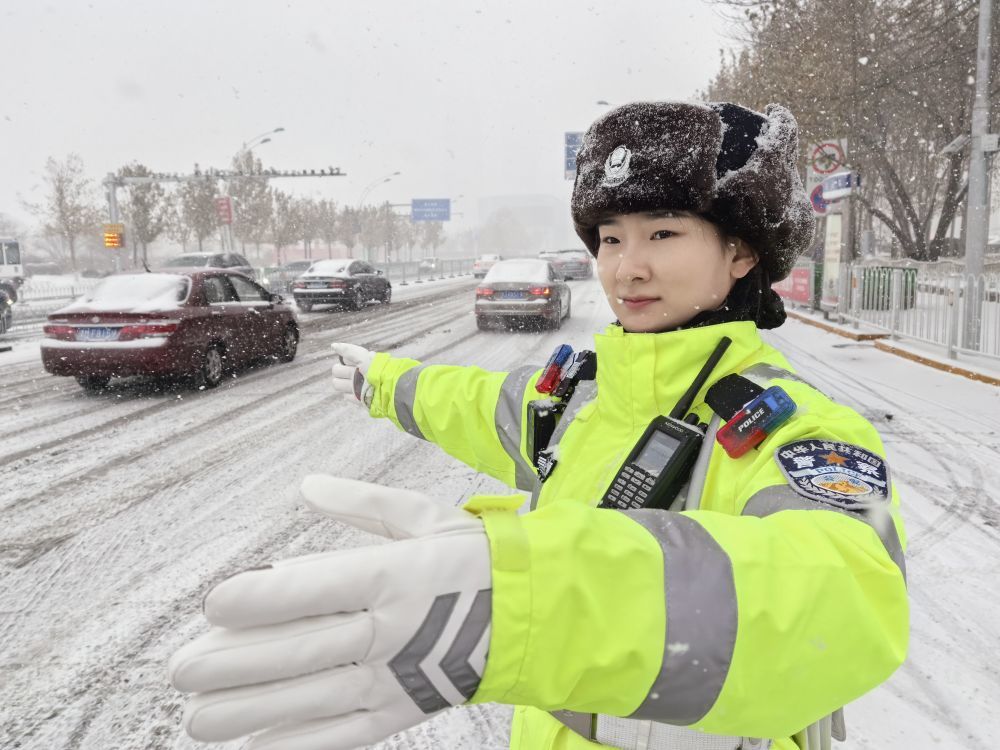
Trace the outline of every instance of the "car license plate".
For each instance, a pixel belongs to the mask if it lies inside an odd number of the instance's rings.
[[[309,282],[308,285],[309,288],[321,288],[326,287],[326,283],[324,282]]]
[[[524,293],[521,291],[515,291],[507,290],[505,291],[501,291],[500,296],[501,299],[521,299],[524,297]]]
[[[120,329],[111,327],[85,327],[77,330],[77,341],[110,341],[117,340],[119,335]]]

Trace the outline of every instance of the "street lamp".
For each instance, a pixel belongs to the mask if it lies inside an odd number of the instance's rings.
[[[370,193],[379,186],[392,180],[392,178],[401,174],[400,170],[381,177],[368,184],[362,191],[358,201],[359,207],[363,206],[365,201]]]
[[[280,132],[284,132],[285,128],[281,127],[276,128],[262,133],[244,142],[240,153],[248,150],[262,143],[269,142],[270,140],[269,136]],[[259,139],[264,139],[257,143],[253,142]]]
[[[284,127],[278,127],[257,135],[242,143],[242,147],[236,153],[233,158],[233,164],[237,170],[242,171],[245,167],[248,172],[253,172],[252,160],[247,164],[247,157],[255,147],[271,141],[270,135],[285,131]],[[230,253],[234,251],[234,244],[231,225],[226,223],[220,227],[223,250]],[[224,180],[222,197],[231,201],[229,180]]]

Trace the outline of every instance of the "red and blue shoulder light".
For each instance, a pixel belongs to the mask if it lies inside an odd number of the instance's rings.
[[[708,390],[705,402],[726,422],[716,433],[716,440],[732,458],[739,458],[758,446],[793,415],[797,407],[789,395],[779,386],[771,386],[765,390],[745,377],[733,374],[721,379]]]
[[[543,370],[542,374],[534,386],[538,393],[550,394],[556,388],[562,378],[563,369],[573,353],[572,349],[567,343],[558,346],[550,357]]]

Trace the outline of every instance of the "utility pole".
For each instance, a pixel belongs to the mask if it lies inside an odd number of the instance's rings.
[[[989,222],[989,183],[987,154],[998,150],[998,134],[989,134],[991,35],[991,0],[979,0],[979,29],[977,55],[976,90],[971,123],[971,146],[967,201],[965,262],[966,270],[964,348],[979,349],[981,306],[983,295],[982,275]]]

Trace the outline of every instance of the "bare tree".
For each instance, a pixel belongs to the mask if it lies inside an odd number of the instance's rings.
[[[864,175],[864,189],[858,197],[868,215],[887,227],[906,256],[921,260],[935,260],[944,248],[949,227],[960,212],[966,189],[967,152],[941,156],[942,148],[969,128],[973,95],[971,84],[975,65],[977,0],[714,0],[718,4],[743,13],[739,25],[744,49],[725,60],[706,94],[709,99],[737,101],[759,109],[774,100],[788,105],[799,121],[803,145],[828,137],[847,137],[849,144],[848,166]],[[994,45],[995,66],[1000,65],[1000,49]],[[994,80],[994,103],[1000,81]]]
[[[347,206],[341,212],[339,218],[339,236],[341,241],[347,246],[350,257],[354,257],[354,249],[359,244],[362,231],[361,210]]]
[[[319,203],[310,198],[295,199],[295,209],[298,215],[299,221],[298,225],[299,237],[303,242],[305,257],[309,259],[313,258],[312,251],[312,242],[321,232],[321,219]]]
[[[187,243],[191,240],[192,232],[190,226],[185,222],[180,204],[180,196],[176,193],[167,196],[167,204],[165,216],[166,222],[165,232],[168,238],[181,245],[182,253],[187,251]]]
[[[133,252],[132,264],[137,266],[140,252],[144,264],[147,259],[148,245],[166,230],[168,221],[168,203],[165,189],[158,183],[125,185],[125,199],[122,204],[126,227],[126,238],[132,242]],[[119,169],[118,177],[146,177],[152,174],[150,168],[135,162]]]
[[[444,228],[442,222],[423,222],[420,231],[420,245],[426,248],[430,247],[432,255],[435,255],[438,247],[444,242]]]
[[[260,245],[266,240],[269,230],[273,205],[271,191],[263,174],[262,162],[249,151],[244,151],[233,159],[233,168],[242,175],[231,179],[228,188],[234,202],[234,214],[232,227],[233,235],[240,240],[245,255],[245,243],[253,243],[256,247],[256,258],[260,261]]]
[[[333,244],[340,240],[342,230],[336,204],[330,200],[322,200],[317,205],[317,230],[318,236],[326,245],[329,259],[333,257]]]
[[[86,232],[96,232],[100,219],[100,211],[96,202],[94,184],[85,176],[82,159],[76,154],[69,154],[64,162],[60,162],[51,157],[47,159],[42,179],[46,186],[47,192],[42,202],[37,204],[25,203],[26,208],[39,218],[44,225],[45,233],[59,237],[67,252],[72,269],[77,270],[76,250],[79,238]]]
[[[7,215],[0,213],[0,236],[5,237],[20,237],[24,232],[24,227],[18,222]]]
[[[358,209],[358,215],[360,230],[359,235],[365,259],[370,261],[374,260],[374,250],[382,243],[382,233],[379,225],[380,221],[378,209],[372,206],[367,205]]]
[[[269,234],[270,241],[274,244],[277,264],[281,264],[283,248],[296,242],[300,237],[300,226],[301,220],[296,203],[292,197],[278,190],[273,190],[273,197],[274,201]]]
[[[178,191],[180,214],[181,218],[197,241],[199,252],[203,250],[203,240],[212,234],[218,227],[218,218],[215,205],[215,199],[217,195],[217,185],[215,179],[207,177],[184,182]]]

